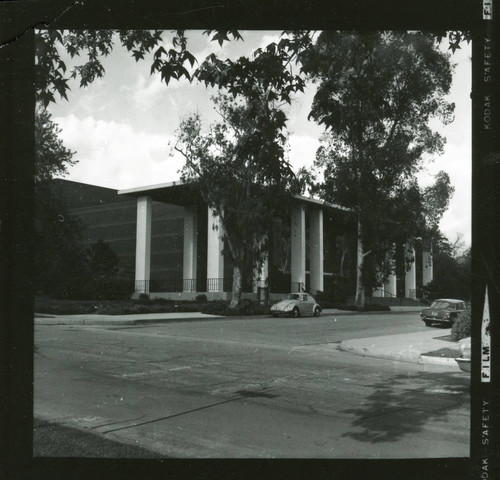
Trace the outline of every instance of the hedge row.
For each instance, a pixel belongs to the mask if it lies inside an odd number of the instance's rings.
[[[229,302],[220,300],[209,302],[201,306],[201,312],[207,314],[229,316],[261,315],[266,315],[270,313],[269,307],[262,305],[255,301],[243,299],[237,308],[229,308]]]
[[[465,311],[461,312],[459,316],[452,326],[451,334],[453,340],[458,341],[464,338],[471,336],[471,308],[469,304]]]

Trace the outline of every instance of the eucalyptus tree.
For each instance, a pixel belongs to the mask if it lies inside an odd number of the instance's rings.
[[[184,119],[181,124],[175,148],[185,156],[186,162],[182,170],[183,181],[196,185],[209,207],[220,219],[220,233],[225,242],[225,254],[231,258],[233,266],[233,279],[231,309],[240,304],[242,288],[242,273],[251,265],[255,270],[260,267],[268,248],[268,235],[274,218],[285,215],[292,195],[300,192],[301,183],[294,173],[287,159],[286,150],[287,142],[285,105],[291,101],[291,95],[304,88],[303,80],[288,69],[287,52],[283,45],[273,44],[264,51],[257,51],[253,59],[242,57],[235,61],[222,61],[214,56],[209,57],[199,70],[198,75],[201,80],[220,89],[213,101],[222,120],[211,125],[208,131],[203,131],[201,118],[195,114]]]
[[[367,275],[364,259],[368,256],[385,255],[384,244],[399,233],[407,238],[423,225],[418,220],[422,199],[414,177],[421,165],[424,154],[438,154],[442,152],[445,139],[430,128],[429,121],[436,116],[445,124],[453,120],[454,105],[446,100],[452,80],[452,69],[449,56],[438,49],[434,35],[420,32],[379,32],[357,33],[322,32],[314,45],[301,56],[304,71],[318,84],[309,117],[325,127],[326,132],[316,158],[316,165],[324,169],[324,181],[317,189],[323,198],[352,208],[357,214],[357,269],[356,306],[364,306]]]

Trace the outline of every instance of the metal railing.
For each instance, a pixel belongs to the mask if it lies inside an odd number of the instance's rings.
[[[167,278],[163,279],[150,279],[150,291],[157,292],[179,292],[183,291],[183,283],[182,278]]]
[[[207,288],[206,292],[228,292],[232,290],[232,278],[207,278],[206,288]]]
[[[149,289],[150,281],[148,280],[135,280],[135,292],[139,292],[146,293],[150,291]]]
[[[186,292],[195,292],[196,290],[197,280],[195,279],[183,279],[183,291]]]
[[[383,294],[383,297],[380,298],[393,298],[397,297],[397,295],[384,289],[378,289],[379,292],[380,290]]]
[[[196,291],[196,279],[184,279],[180,278],[170,278],[143,280],[135,280],[135,291],[144,293],[153,292],[173,292],[192,291]]]

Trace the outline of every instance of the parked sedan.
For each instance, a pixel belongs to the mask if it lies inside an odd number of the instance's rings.
[[[321,307],[310,294],[304,293],[289,293],[286,298],[271,306],[271,314],[275,317],[279,315],[290,315],[296,318],[302,315],[310,315],[319,316],[321,312]]]
[[[455,299],[437,299],[432,303],[430,307],[422,310],[420,314],[422,322],[423,320],[427,326],[431,326],[433,324],[438,324],[450,326],[454,323],[460,313],[465,310],[466,304],[463,300]]]

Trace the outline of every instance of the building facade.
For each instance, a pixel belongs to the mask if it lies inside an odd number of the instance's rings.
[[[191,299],[204,292],[209,299],[229,299],[232,288],[232,265],[229,257],[224,254],[224,244],[219,226],[219,220],[190,186],[179,183],[167,183],[118,191],[120,195],[137,198],[136,254],[135,275],[136,296],[142,293],[168,298]],[[252,271],[244,283],[243,293],[255,294],[259,288],[267,287],[271,296],[278,296],[290,291],[329,292],[335,297],[336,292],[350,289],[350,294],[354,295],[355,263],[355,226],[353,217],[349,210],[326,202],[296,195],[291,201],[291,213],[288,225],[277,220],[270,234],[269,252],[260,271]],[[154,202],[171,204],[183,209],[182,253],[177,260],[178,269],[175,276],[168,276],[168,263],[159,264],[153,259],[152,228],[154,221]],[[374,297],[396,297],[417,298],[418,286],[432,281],[432,257],[429,251],[422,250],[416,255],[415,247],[418,243],[413,242],[403,246],[404,255],[414,258],[409,267],[404,269],[404,278],[398,278],[398,269],[391,275],[384,286],[372,292]],[[182,263],[182,273],[179,267]]]
[[[60,179],[54,181],[54,187],[60,194],[69,213],[78,218],[83,226],[81,240],[83,249],[100,240],[107,242],[118,255],[124,271],[130,275],[131,284],[135,283],[135,296],[146,293],[153,297],[180,299],[192,299],[201,293],[212,299],[227,299],[231,296],[233,270],[231,260],[224,252],[224,243],[217,228],[218,221],[196,191],[187,185],[168,183],[119,191]],[[260,288],[267,288],[272,299],[291,291],[325,292],[334,298],[352,297],[355,291],[356,263],[356,228],[353,216],[347,209],[310,198],[298,196],[291,199],[291,214],[288,221],[276,220],[269,234],[269,253],[260,271],[245,272],[243,283],[244,295],[255,297]],[[418,298],[421,287],[432,280],[432,253],[418,240],[410,244],[393,246],[397,267],[384,286],[371,292],[373,298]],[[416,260],[404,269],[405,254]]]

